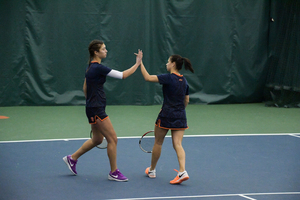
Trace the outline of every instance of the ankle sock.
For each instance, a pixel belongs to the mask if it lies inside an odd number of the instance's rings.
[[[184,172],[179,172],[178,175],[180,176],[184,173],[186,173],[186,171],[182,171]]]

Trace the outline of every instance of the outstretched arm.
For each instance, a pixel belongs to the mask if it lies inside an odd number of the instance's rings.
[[[145,80],[145,81],[154,82],[159,82],[157,75],[149,75],[149,74],[146,69],[142,61],[141,63],[141,72]]]
[[[127,78],[128,77],[134,73],[141,63],[143,55],[142,51],[140,50],[138,50],[138,53],[135,53],[136,57],[136,63],[130,68],[124,71],[123,72],[123,79]]]

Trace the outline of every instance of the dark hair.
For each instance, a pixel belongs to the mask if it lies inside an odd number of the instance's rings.
[[[186,70],[190,70],[193,74],[194,72],[194,68],[193,70],[192,65],[189,59],[187,58],[182,57],[179,55],[172,55],[171,57],[170,55],[170,60],[171,62],[175,62],[176,64],[176,66],[177,70],[181,70],[184,63],[184,65]]]
[[[97,40],[93,40],[89,45],[88,49],[89,51],[90,56],[89,59],[89,65],[91,61],[94,56],[94,52],[96,51],[100,51],[99,50],[104,43],[103,41]]]

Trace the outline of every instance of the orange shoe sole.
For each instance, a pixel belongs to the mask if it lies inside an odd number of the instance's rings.
[[[178,176],[176,176],[176,178],[174,180],[170,181],[170,184],[180,184],[184,181],[188,180],[189,178],[190,177],[185,177],[181,179],[180,180]]]

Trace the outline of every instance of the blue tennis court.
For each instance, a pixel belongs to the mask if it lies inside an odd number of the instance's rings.
[[[150,179],[144,175],[144,169],[150,165],[150,155],[141,151],[138,145],[138,137],[127,137],[119,138],[118,147],[118,168],[129,178],[129,182],[117,182],[108,180],[109,165],[105,150],[95,148],[80,158],[77,165],[78,176],[73,176],[61,158],[71,152],[83,143],[84,139],[79,139],[1,142],[0,165],[0,199],[142,199],[218,199],[241,200],[245,199],[260,200],[291,200],[300,199],[300,134],[286,134],[262,135],[241,135],[185,136],[183,143],[186,153],[186,168],[191,178],[180,185],[172,185],[168,182],[175,177],[176,173],[173,169],[178,167],[176,155],[172,148],[171,139],[167,137],[163,146],[161,158],[157,166],[157,179]]]

